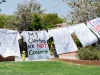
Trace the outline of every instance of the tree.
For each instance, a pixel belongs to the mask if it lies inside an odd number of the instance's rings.
[[[18,22],[17,21],[15,17],[16,16],[11,15],[1,14],[0,17],[0,28],[11,29],[17,29],[16,26]]]
[[[0,17],[0,28],[4,28],[4,18],[1,14]]]
[[[34,13],[33,17],[34,21],[29,25],[28,30],[30,31],[42,29],[42,25],[41,18],[37,13]]]
[[[16,19],[14,15],[6,15],[5,18],[4,28],[9,29],[17,29],[18,20]]]
[[[0,3],[1,4],[7,1],[5,0],[1,0]]]
[[[38,13],[35,13],[33,17],[34,21],[30,24],[28,30],[37,30],[41,29],[39,30],[44,29],[46,30],[53,27],[54,25],[64,22],[64,19],[63,19],[58,16],[59,15],[55,13],[43,14],[39,15]]]
[[[31,0],[28,2],[26,1],[22,3],[18,3],[17,8],[16,12],[15,10],[15,15],[19,21],[18,30],[22,31],[23,30],[28,30],[29,25],[33,22],[34,22],[34,18],[33,17],[34,15],[32,14],[36,13],[41,14],[46,10],[42,10],[41,7],[41,3],[40,5],[37,1],[36,3],[36,0]]]
[[[62,23],[65,21],[64,19],[59,17],[57,13],[50,13],[48,14],[44,14],[40,17],[42,17],[42,24],[44,25],[42,25],[44,29],[48,29],[53,27],[53,26],[57,24]]]
[[[100,7],[99,9],[100,5],[100,0],[62,0],[66,2],[66,4],[70,5],[68,6],[72,8],[72,12],[71,10],[70,15],[69,13],[67,19],[69,20],[70,18],[72,23],[73,21],[73,24],[76,23],[86,22],[86,20],[90,20],[95,18],[100,17]]]
[[[1,0],[0,3],[1,4],[7,1],[5,0]],[[0,13],[2,11],[0,8]]]

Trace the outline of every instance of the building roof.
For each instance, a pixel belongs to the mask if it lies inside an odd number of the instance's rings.
[[[53,28],[56,28],[67,27],[68,25],[67,21],[66,23],[62,23],[54,25]]]

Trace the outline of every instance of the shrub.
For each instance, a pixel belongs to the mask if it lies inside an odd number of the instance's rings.
[[[83,47],[78,50],[77,57],[82,60],[100,60],[100,50],[98,46],[97,47],[89,46],[87,47]]]
[[[75,41],[75,42],[78,47],[82,47],[82,45],[78,38],[76,36]]]

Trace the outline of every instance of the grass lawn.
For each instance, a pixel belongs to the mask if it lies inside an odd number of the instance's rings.
[[[24,61],[22,62],[0,62],[0,75],[100,75],[100,66],[90,66],[76,65],[71,63],[67,63],[59,61],[29,61],[31,62],[27,61],[28,62]]]

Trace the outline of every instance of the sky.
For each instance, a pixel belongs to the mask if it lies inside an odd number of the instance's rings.
[[[71,11],[71,7],[70,9],[64,2],[61,1],[63,0],[35,0],[38,2],[42,5],[42,9],[46,9],[46,12],[44,13],[51,13],[56,12],[60,17],[65,16]],[[17,3],[23,2],[25,0],[6,0],[7,2],[0,4],[0,9],[1,7],[2,12],[0,12],[1,14],[12,15],[16,9],[17,7]],[[0,1],[1,1],[2,0],[0,0]]]

